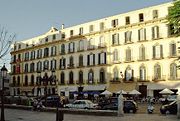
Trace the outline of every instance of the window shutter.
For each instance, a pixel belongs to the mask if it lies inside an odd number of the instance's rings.
[[[116,34],[117,38],[116,36],[117,41],[116,39],[117,44],[119,44],[119,34]]]
[[[146,40],[146,29],[144,29],[144,40]]]
[[[160,53],[162,59],[163,57],[163,47],[164,46],[160,45]]]
[[[157,25],[156,27],[157,31],[156,29],[157,33],[157,38],[159,38],[159,27]]]
[[[98,56],[98,64],[101,64],[101,53],[99,53]]]
[[[131,81],[134,81],[134,70],[132,68],[131,72],[132,70]]]
[[[140,42],[141,38],[141,32],[140,34],[141,29],[139,30],[138,31],[138,39]]]
[[[66,59],[63,59],[63,65],[65,69],[66,67]]]
[[[153,58],[157,57],[156,56],[156,50],[155,52],[156,46],[153,46]]]
[[[56,69],[56,59],[54,62],[54,69]]]
[[[95,54],[93,54],[93,63],[95,66]]]
[[[89,65],[90,57],[91,56],[87,55],[87,65]]]
[[[62,59],[60,59],[60,70],[62,65],[61,62],[62,64]]]
[[[154,31],[155,27],[152,27],[152,39],[155,39],[155,29]]]
[[[125,32],[125,43],[127,43],[127,32]]]

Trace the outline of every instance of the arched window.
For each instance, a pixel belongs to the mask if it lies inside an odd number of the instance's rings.
[[[161,79],[161,66],[158,64],[157,63],[154,67],[154,79],[156,80]]]
[[[69,61],[69,67],[73,67],[74,65],[74,61],[73,56],[70,56]]]
[[[105,72],[103,68],[100,70],[99,76],[100,82],[101,83],[105,83],[106,82],[105,77]]]
[[[145,60],[145,49],[144,45],[141,45],[139,48],[139,60]]]
[[[83,55],[80,55],[79,58],[79,66],[82,67],[83,65]]]
[[[37,64],[37,71],[42,71],[42,62],[40,60]]]
[[[56,54],[56,46],[52,46],[51,49],[51,56],[55,56]]]
[[[84,40],[80,40],[79,43],[79,49],[77,50],[81,51],[84,50]]]
[[[74,79],[72,70],[69,74],[69,84],[74,84]]]
[[[28,76],[26,74],[25,78],[25,82],[24,85],[27,86],[28,86]]]
[[[83,71],[79,71],[79,84],[83,84]]]
[[[139,80],[142,81],[146,80],[146,69],[144,65],[141,65],[139,69],[139,78],[140,76]]]
[[[119,59],[118,54],[118,50],[116,48],[113,53],[113,61],[118,61],[118,57]]]
[[[49,69],[49,62],[50,61],[46,60],[44,62],[44,69]]]
[[[61,82],[59,83],[64,84],[65,84],[65,77],[64,72],[61,72],[60,79],[61,77]]]
[[[94,43],[95,45],[94,40],[95,39],[90,38],[92,39],[89,39],[88,44],[88,49],[94,49]]]
[[[134,70],[130,68],[132,67],[128,66],[125,71],[125,80],[128,81],[133,81],[134,74]]]
[[[35,65],[36,64],[32,63],[30,65],[30,72],[34,72],[35,70],[34,69]]]
[[[88,82],[89,84],[93,84],[94,82],[94,73],[92,69],[91,69],[88,74]]]
[[[104,36],[102,36],[99,38],[99,42],[98,46],[101,47],[105,47],[105,41]]]
[[[34,83],[34,75],[31,75],[31,84],[33,87]]]
[[[174,63],[173,62],[170,66],[170,79],[176,79],[177,77],[177,68],[176,70],[177,65]]]
[[[61,54],[65,54],[65,44],[62,44],[61,47]]]
[[[25,66],[25,71],[27,74],[28,70],[28,63],[26,63]]]
[[[48,57],[49,55],[49,48],[44,48],[44,57]]]
[[[126,61],[131,61],[132,59],[131,48],[129,46],[126,50]]]
[[[113,74],[114,76],[113,80],[116,81],[120,80],[119,79],[119,73],[117,68],[116,66],[113,70]]]

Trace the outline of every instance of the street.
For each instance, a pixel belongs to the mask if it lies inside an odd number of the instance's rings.
[[[178,120],[176,115],[166,115],[168,116],[157,114],[126,114],[122,117],[110,116],[97,116],[83,115],[79,115],[65,114],[64,119],[64,121],[163,121],[180,121]],[[55,113],[49,112],[43,112],[31,111],[23,110],[9,109],[5,109],[5,120],[8,121],[54,121],[56,120],[55,116],[56,117]]]

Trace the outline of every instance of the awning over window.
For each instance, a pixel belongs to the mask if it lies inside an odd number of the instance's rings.
[[[180,89],[180,82],[164,81],[166,82],[151,83],[148,84],[147,89],[152,90],[161,90],[166,88],[171,89]]]
[[[127,92],[129,92],[135,89],[136,89],[136,83],[120,83],[116,84],[109,84],[109,88],[108,86],[107,90],[113,93],[115,93],[121,90],[123,90]]]
[[[100,91],[105,90],[106,86],[107,85],[87,85],[89,86],[84,86],[83,92],[84,91]]]

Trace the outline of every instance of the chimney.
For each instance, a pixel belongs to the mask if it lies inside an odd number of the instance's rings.
[[[64,29],[64,24],[62,24],[61,27],[61,29]]]

